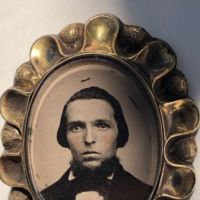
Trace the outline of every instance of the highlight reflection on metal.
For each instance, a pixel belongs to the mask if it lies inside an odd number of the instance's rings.
[[[150,86],[158,104],[163,121],[164,133],[163,137],[164,139],[164,160],[162,172],[160,176],[159,185],[153,199],[183,199],[191,197],[195,182],[195,174],[192,165],[197,150],[194,137],[199,127],[199,114],[196,106],[188,95],[188,83],[183,73],[176,69],[176,58],[175,54],[168,44],[161,40],[153,38],[142,28],[137,26],[125,25],[115,16],[108,14],[102,14],[92,18],[85,24],[76,23],[68,25],[57,35],[48,35],[40,38],[32,45],[29,61],[21,65],[17,70],[13,87],[5,92],[1,98],[0,106],[1,114],[6,121],[5,125],[2,131],[2,139],[5,150],[0,160],[0,177],[5,183],[13,188],[9,199],[16,200],[23,200],[31,198],[30,190],[26,178],[21,156],[23,151],[22,141],[23,135],[23,125],[29,99],[41,78],[52,68],[62,60],[78,54],[87,53],[96,53],[118,57],[123,60],[130,63],[135,63],[139,71]]]

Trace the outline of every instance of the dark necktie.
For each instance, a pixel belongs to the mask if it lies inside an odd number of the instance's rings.
[[[71,192],[73,192],[74,200],[76,196],[76,195],[82,192],[94,191],[98,193],[106,199],[106,197],[109,191],[110,186],[112,181],[107,179],[108,178],[103,178],[83,179],[82,179],[77,178],[71,181],[70,180],[71,188]]]

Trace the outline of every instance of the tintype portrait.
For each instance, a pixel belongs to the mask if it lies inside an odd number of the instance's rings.
[[[156,115],[154,109],[149,109],[152,105],[150,97],[145,91],[142,85],[136,77],[132,77],[120,63],[112,63],[108,61],[85,60],[65,65],[59,68],[46,79],[38,92],[32,106],[28,123],[31,131],[30,136],[28,150],[30,154],[29,164],[31,175],[35,190],[39,198],[47,200],[82,200],[86,199],[101,200],[133,200],[131,199],[143,200],[148,199],[152,194],[158,170],[159,157],[158,153],[159,145],[158,137],[154,137],[158,134],[158,129]]]
[[[80,195],[85,192],[84,196],[91,195],[88,193],[95,192],[98,199],[106,199],[111,200],[124,199],[129,200],[141,198],[142,199],[146,199],[149,193],[152,188],[137,179],[129,173],[125,171],[116,156],[117,149],[124,147],[128,139],[129,133],[127,125],[119,102],[112,96],[104,90],[97,87],[90,87],[77,92],[70,99],[65,105],[57,135],[58,143],[62,146],[70,149],[72,156],[71,166],[63,176],[55,183],[43,191],[42,194],[46,199],[62,199],[75,200],[77,195]]]

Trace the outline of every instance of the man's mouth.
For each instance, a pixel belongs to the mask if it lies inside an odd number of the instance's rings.
[[[86,151],[81,154],[83,155],[98,155],[101,154],[95,151]]]
[[[87,162],[91,161],[95,161],[99,160],[99,155],[101,154],[95,151],[86,151],[82,153],[83,159],[82,161]]]

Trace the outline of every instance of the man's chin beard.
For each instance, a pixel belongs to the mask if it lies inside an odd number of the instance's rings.
[[[83,165],[84,164],[80,161],[73,159],[70,164],[71,166],[72,171],[74,176],[78,178],[87,178],[96,179],[106,178],[111,175],[114,171],[116,165],[119,164],[119,159],[115,156],[113,157],[112,157],[103,161],[102,161],[100,165],[96,167],[90,167]]]

